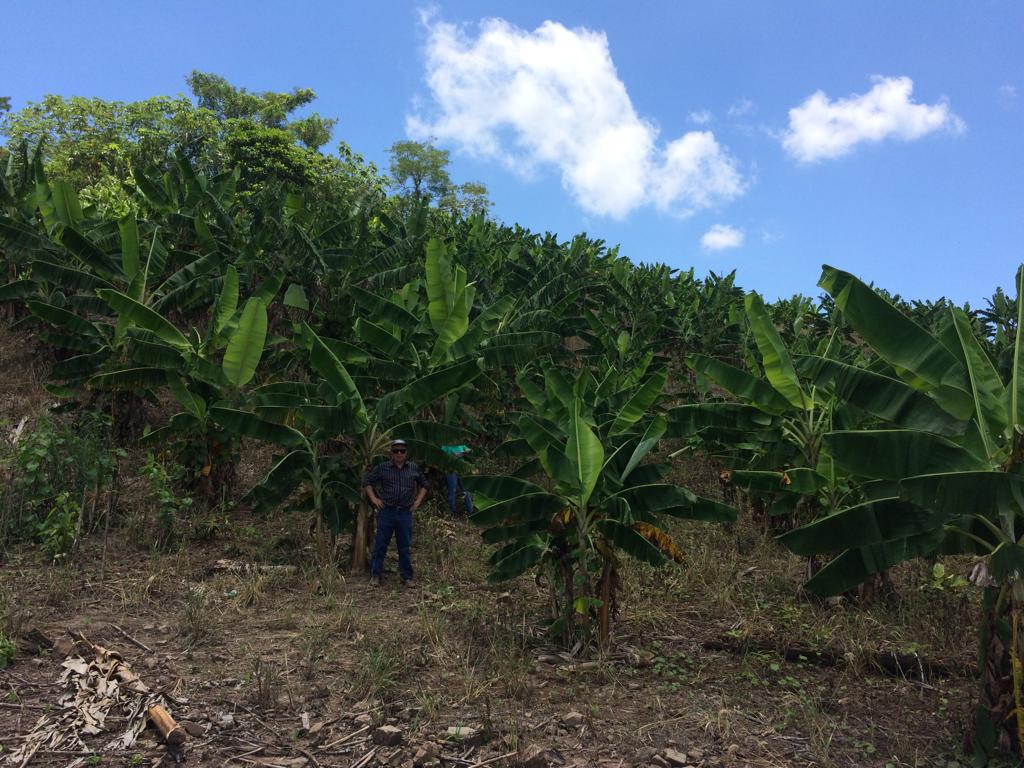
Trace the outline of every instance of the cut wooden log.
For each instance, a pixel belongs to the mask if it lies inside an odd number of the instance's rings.
[[[153,705],[147,709],[147,715],[153,724],[169,746],[177,750],[181,749],[187,739],[187,734],[184,728],[178,724],[174,720],[164,707],[160,705]]]

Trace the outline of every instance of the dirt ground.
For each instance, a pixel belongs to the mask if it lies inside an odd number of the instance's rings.
[[[393,549],[384,586],[376,588],[337,569],[314,570],[308,516],[283,513],[263,520],[241,510],[193,516],[181,523],[171,551],[156,551],[152,516],[139,501],[138,479],[127,469],[110,537],[96,531],[68,564],[53,565],[31,544],[0,552],[0,628],[19,643],[14,665],[0,671],[0,766],[21,746],[35,726],[58,717],[69,631],[116,651],[191,731],[182,754],[172,755],[151,728],[130,749],[105,749],[127,720],[115,710],[97,735],[83,737],[86,749],[34,752],[27,766],[167,766],[182,758],[189,766],[532,766],[910,766],[955,767],[975,688],[972,675],[976,597],[969,589],[933,579],[931,563],[909,563],[892,574],[896,593],[865,608],[846,601],[827,606],[799,594],[804,564],[779,546],[745,514],[731,527],[678,522],[671,530],[687,557],[683,566],[625,566],[612,647],[605,654],[574,653],[546,641],[547,593],[529,577],[499,585],[485,582],[487,549],[471,524],[447,518],[433,497],[418,516],[413,547],[418,586],[406,590],[397,583]],[[0,340],[0,408],[0,422],[10,427],[45,408],[48,398],[40,386],[46,364],[4,330]],[[676,479],[718,494],[716,472],[693,461],[679,463]],[[214,565],[225,557],[241,563],[295,565],[293,573],[221,572]],[[249,454],[237,485],[242,492],[260,475],[261,457]],[[949,562],[948,573],[964,573],[970,563]],[[58,651],[39,648],[40,636],[57,642]]]
[[[926,563],[899,574],[899,597],[865,611],[848,604],[821,607],[797,596],[800,564],[750,527],[725,531],[681,524],[676,533],[691,558],[685,566],[629,569],[611,652],[583,657],[550,645],[544,639],[545,594],[530,578],[496,586],[485,583],[485,550],[471,525],[446,519],[434,509],[421,516],[414,541],[417,587],[399,587],[393,552],[384,586],[373,589],[364,578],[301,567],[312,557],[301,517],[260,520],[233,514],[208,542],[185,542],[175,554],[158,554],[120,534],[111,534],[104,567],[101,537],[94,537],[72,565],[50,566],[32,549],[9,552],[1,572],[5,619],[24,638],[32,628],[53,640],[73,629],[99,645],[119,650],[148,686],[167,695],[173,717],[196,724],[184,752],[188,766],[252,765],[409,766],[422,746],[445,766],[515,765],[531,751],[546,750],[539,765],[671,765],[662,755],[686,753],[686,765],[787,766],[944,766],[954,758],[974,687],[968,675],[972,645],[969,598],[928,588]],[[55,711],[62,655],[24,647],[13,667],[0,671],[0,758],[16,749],[39,718]],[[173,765],[154,732],[148,730],[132,750],[119,754],[56,754],[38,751],[31,766],[64,766],[81,756],[91,765]],[[895,675],[876,670],[874,660],[882,650],[902,650],[964,671],[952,676],[928,675],[923,667]],[[294,574],[225,573],[212,570],[225,555],[242,562],[297,562]],[[813,657],[785,660],[789,648],[838,649],[840,661],[826,666]],[[399,728],[400,745],[375,745],[373,732],[383,724]],[[704,645],[724,640],[732,649],[708,650]],[[107,734],[85,740],[98,751]]]

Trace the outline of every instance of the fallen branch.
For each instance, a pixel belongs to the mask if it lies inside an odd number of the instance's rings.
[[[370,726],[367,725],[362,727],[355,731],[339,739],[324,746],[322,750],[330,749],[343,743],[368,730]]]
[[[108,625],[115,630],[127,640],[137,647],[151,654],[155,652],[146,645],[128,633],[123,629],[117,625],[112,623]]]
[[[209,574],[220,572],[232,573],[274,575],[284,576],[298,574],[298,567],[293,565],[278,565],[242,562],[224,559],[216,561],[214,565],[209,568],[207,572]]]
[[[802,662],[828,667],[846,666],[852,662],[845,652],[832,648],[817,649],[803,646],[785,645],[771,640],[725,636],[702,642],[702,649],[742,654],[752,651],[765,651],[777,654],[790,662]],[[973,664],[936,661],[922,658],[916,654],[891,651],[866,652],[862,657],[874,671],[887,675],[908,679],[912,676],[945,678],[954,677],[972,677],[977,673]]]
[[[374,756],[378,750],[378,747],[374,747],[365,755],[356,762],[352,764],[351,768],[363,768],[363,766],[367,765]]]

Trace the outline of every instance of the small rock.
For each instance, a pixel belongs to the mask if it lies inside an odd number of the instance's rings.
[[[557,758],[553,751],[542,747],[538,745],[530,745],[521,753],[518,765],[522,768],[548,768],[555,765],[560,765],[561,761]]]
[[[188,735],[197,738],[205,736],[206,732],[206,728],[198,723],[190,720],[178,720],[178,724],[185,730]]]
[[[564,716],[563,715],[562,721],[565,726],[569,728],[575,728],[581,726],[585,723],[585,718],[582,713],[575,711],[571,711]]]
[[[56,658],[63,658],[69,656],[74,649],[74,643],[69,636],[61,636],[54,641],[53,648],[53,653]]]
[[[688,759],[687,754],[672,748],[664,750],[663,756],[671,766],[684,766],[688,764]]]
[[[440,747],[436,743],[430,742],[424,742],[418,749],[413,758],[413,765],[417,767],[434,765],[438,763],[438,756],[440,753]]]
[[[446,735],[446,739],[457,741],[464,744],[471,745],[479,745],[484,741],[482,732],[475,728],[467,726],[451,726],[447,728]]]
[[[372,716],[368,713],[363,713],[354,717],[354,722],[360,726],[364,725],[368,725],[372,723]]]
[[[225,729],[234,727],[235,723],[234,715],[230,713],[224,713],[218,718],[217,723],[220,727]]]
[[[659,755],[654,755],[650,761],[650,765],[655,766],[659,768],[671,768],[670,764],[663,756]]]
[[[396,746],[402,743],[403,737],[403,732],[399,728],[389,725],[384,725],[374,730],[372,737],[374,743],[383,746]]]
[[[701,761],[704,757],[704,751],[699,748],[693,748],[689,750],[688,755],[692,762],[697,762]]]

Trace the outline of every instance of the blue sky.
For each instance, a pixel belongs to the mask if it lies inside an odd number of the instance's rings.
[[[309,86],[319,94],[316,110],[339,119],[336,136],[383,167],[393,140],[434,134],[452,153],[454,178],[488,184],[497,217],[568,238],[579,230],[616,244],[634,261],[660,261],[702,273],[737,269],[741,285],[774,296],[813,292],[822,261],[839,266],[909,297],[980,301],[999,285],[1009,287],[1024,250],[1024,5],[1016,2],[806,2],[484,3],[50,2],[44,16],[35,2],[7,1],[5,54],[0,60],[0,95],[10,95],[15,109],[47,92],[128,100],[185,91],[184,76],[195,67],[255,90]]]

